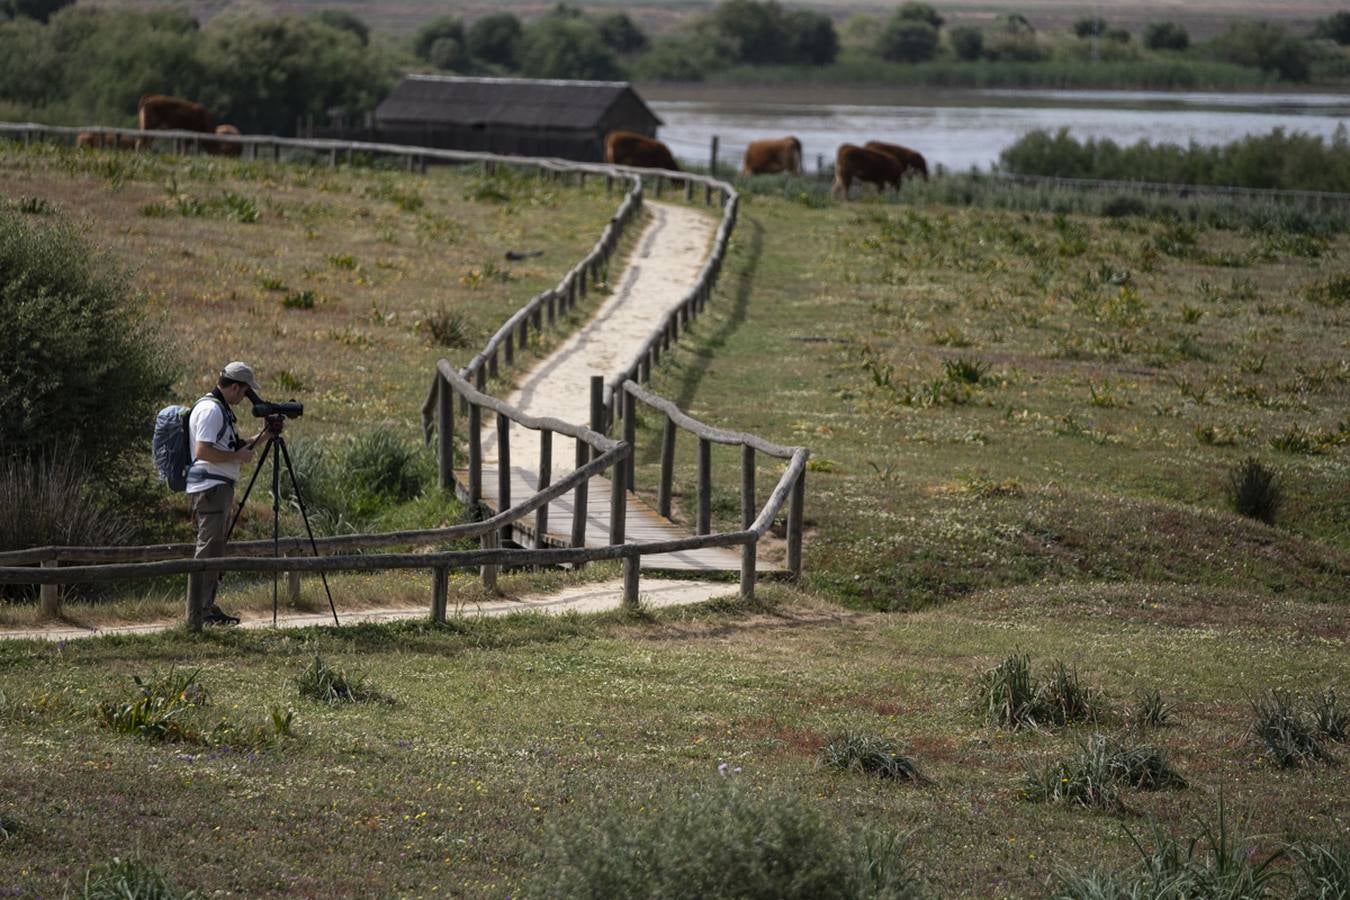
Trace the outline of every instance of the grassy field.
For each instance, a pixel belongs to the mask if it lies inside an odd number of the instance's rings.
[[[658,371],[654,387],[705,421],[811,447],[805,587],[762,586],[758,603],[720,602],[696,610],[261,634],[235,632],[0,646],[0,892],[51,895],[116,856],[134,855],[184,888],[255,895],[521,895],[554,869],[557,834],[589,836],[593,823],[658,821],[691,796],[716,796],[729,780],[751,794],[809,806],[847,848],[860,829],[901,836],[900,862],[923,878],[925,896],[1045,896],[1067,870],[1118,869],[1138,859],[1131,832],[1153,848],[1149,820],[1182,837],[1216,825],[1221,798],[1244,860],[1259,861],[1293,841],[1345,842],[1350,825],[1350,775],[1325,761],[1280,769],[1253,735],[1254,706],[1273,688],[1297,694],[1305,711],[1328,686],[1350,694],[1350,529],[1345,233],[1272,227],[1219,228],[1178,217],[1105,217],[866,200],[844,206],[808,195],[747,197],[718,295]],[[1184,790],[1121,790],[1121,808],[1028,800],[1027,773],[1069,756],[1095,731],[1159,747],[1189,784]],[[1105,697],[1098,723],[1010,730],[986,723],[974,704],[979,674],[1020,653],[1043,682],[1059,660]],[[343,230],[324,210],[360,189],[313,193],[322,240],[261,241],[313,256],[265,268],[288,287],[337,294],[330,255],[381,258],[361,245],[330,244]],[[131,677],[195,673],[162,742],[120,733],[101,723],[137,695]],[[916,785],[834,770],[821,762],[823,749],[845,731],[875,736],[902,748],[930,781]],[[248,286],[259,261],[230,262],[229,238],[259,226],[181,216],[168,224],[204,229],[184,245],[168,230],[139,277],[166,280],[183,246],[212,245],[213,266]],[[1271,526],[1232,513],[1226,488],[1233,467],[1251,455],[1280,475],[1286,502]],[[367,678],[373,702],[327,706],[302,697],[298,680],[316,656]],[[486,263],[503,208],[489,203],[449,248],[478,248],[426,280],[429,292]],[[292,333],[316,384],[343,362],[327,335],[341,321]],[[45,156],[8,161],[7,178],[45,179],[44,195],[73,206],[76,192]],[[392,295],[389,282],[355,299],[347,322],[429,354],[410,329],[363,321],[360,312]],[[717,453],[714,517],[726,525],[736,517],[737,459]],[[593,214],[543,259],[575,259],[615,201],[597,195]],[[384,376],[402,404],[420,405],[425,367],[401,361]],[[659,424],[649,415],[640,433],[639,488],[654,489]],[[1130,711],[1147,690],[1175,707],[1171,727],[1143,727]],[[437,180],[314,170],[303,178],[371,179],[430,193]],[[677,506],[693,494],[693,446],[680,443]],[[556,204],[509,203],[530,221],[556,226]],[[534,289],[523,276],[500,295],[498,317]],[[411,596],[416,585],[367,580],[370,595]],[[458,204],[474,180],[445,177],[445,203]],[[153,178],[124,215],[166,195]],[[250,286],[270,318],[325,310],[272,312],[273,292]],[[778,471],[761,463],[759,489],[765,493]],[[91,214],[90,231],[127,227]],[[166,218],[138,216],[136,228],[159,227]],[[285,186],[302,172],[272,173]]]

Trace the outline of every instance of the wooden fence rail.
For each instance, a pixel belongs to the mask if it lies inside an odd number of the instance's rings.
[[[640,556],[722,546],[743,546],[742,593],[753,593],[755,548],[790,496],[789,531],[797,537],[788,568],[800,575],[800,528],[806,452],[803,448],[781,448],[751,436],[711,429],[683,415],[670,403],[620,378],[605,386],[595,379],[592,428],[526,414],[484,393],[486,380],[514,362],[515,348],[527,346],[531,326],[536,333],[570,311],[604,276],[623,231],[641,209],[644,177],[659,195],[665,184],[682,184],[687,199],[701,183],[706,204],[718,200],[724,211],[711,252],[688,295],[651,337],[628,371],[647,379],[659,355],[704,307],[718,276],[737,213],[739,195],[728,183],[704,175],[364,142],[104,128],[70,128],[29,123],[0,123],[0,132],[30,142],[54,135],[73,138],[82,131],[174,141],[175,150],[201,152],[205,141],[243,145],[250,158],[281,158],[282,150],[327,153],[331,165],[360,153],[402,156],[409,170],[425,171],[427,162],[480,163],[491,173],[499,165],[534,168],[543,175],[575,172],[580,184],[589,173],[605,177],[607,189],[620,177],[630,185],[623,201],[591,251],[556,286],[533,297],[503,324],[476,356],[460,371],[441,359],[422,413],[426,439],[436,435],[441,486],[453,483],[455,398],[469,428],[470,504],[481,501],[481,448],[478,436],[484,409],[497,417],[502,459],[509,459],[509,422],[540,432],[542,461],[538,490],[531,497],[482,520],[445,528],[317,538],[319,551],[362,551],[393,547],[425,547],[477,536],[482,544],[478,550],[317,556],[266,556],[275,550],[296,555],[312,549],[306,540],[232,542],[229,557],[194,560],[195,545],[183,543],[127,547],[45,547],[0,553],[0,583],[41,584],[43,612],[59,613],[58,585],[201,572],[314,572],[430,568],[433,573],[431,614],[437,621],[445,618],[448,573],[451,568],[479,567],[482,580],[494,587],[497,565],[577,565],[604,559],[624,559],[624,603],[638,602]],[[624,485],[631,485],[631,441],[615,441],[603,434],[625,401],[626,392],[668,414],[668,422],[717,442],[742,444],[750,475],[742,477],[742,531],[714,534],[705,525],[694,537],[656,542],[624,543]],[[572,548],[502,548],[499,541],[514,523],[533,513],[537,535],[546,533],[549,501],[574,491]],[[614,491],[609,547],[583,547],[587,481],[610,468]],[[754,517],[753,453],[756,449],[791,460],[774,491]],[[576,469],[555,483],[551,479],[551,438],[555,432],[576,440]]]

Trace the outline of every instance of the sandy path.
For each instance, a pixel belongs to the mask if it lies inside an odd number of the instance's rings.
[[[638,239],[637,249],[618,279],[617,287],[588,322],[566,339],[549,357],[524,374],[505,401],[531,415],[553,417],[572,423],[588,423],[590,416],[589,384],[593,374],[609,379],[627,369],[647,339],[685,296],[706,259],[718,222],[711,214],[691,208],[647,201],[652,218]],[[511,498],[516,502],[539,490],[540,446],[537,432],[512,426],[510,433]],[[650,570],[738,571],[741,557],[737,549],[710,548],[701,550],[646,556],[642,568]],[[653,510],[629,497],[626,535],[629,542],[688,537],[689,530],[660,518]],[[608,545],[610,485],[608,479],[596,478],[590,481],[587,515],[586,545]],[[495,510],[498,506],[498,441],[496,428],[485,431],[483,444],[485,498]],[[573,516],[573,499],[569,493],[549,505],[549,534],[566,543]],[[552,480],[556,481],[574,469],[575,441],[555,435],[552,448]]]
[[[618,608],[622,602],[622,580],[572,586],[554,593],[500,599],[487,603],[467,605],[451,611],[449,615],[467,618],[504,616],[516,613],[560,614],[605,612]],[[712,583],[671,579],[643,579],[640,594],[640,604],[649,609],[701,602],[715,597],[736,595],[738,586],[728,583]],[[64,625],[0,631],[0,639],[26,639],[58,642],[112,635],[150,634],[181,627],[181,621],[157,622],[87,628]],[[366,610],[346,613],[339,609],[339,619],[342,625],[424,619],[429,616],[429,606]],[[332,626],[331,613],[320,613],[283,615],[278,618],[279,629]],[[239,627],[254,629],[271,628],[271,615],[258,617],[245,617]]]

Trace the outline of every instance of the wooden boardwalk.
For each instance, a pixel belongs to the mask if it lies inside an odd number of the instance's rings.
[[[518,380],[518,388],[503,400],[532,416],[548,416],[579,425],[590,421],[590,378],[597,374],[609,379],[626,368],[667,313],[678,304],[698,276],[716,225],[710,215],[693,209],[648,201],[652,219],[639,237],[636,252],[616,281],[617,287],[588,322]],[[541,452],[537,433],[513,425],[510,434],[510,500],[517,503],[538,491]],[[642,557],[643,570],[668,571],[739,572],[741,563],[740,548],[708,548]],[[627,543],[677,539],[692,536],[691,529],[661,517],[652,507],[630,493],[626,505],[625,535]],[[585,541],[588,548],[609,545],[611,482],[597,476],[589,481]],[[494,511],[500,510],[498,436],[494,427],[483,432],[483,502]],[[570,492],[549,505],[544,543],[553,546],[570,546],[574,501]],[[575,441],[555,434],[551,450],[553,483],[573,470]],[[532,517],[521,522],[514,539],[523,544],[535,543]],[[763,572],[781,569],[780,564],[760,561],[756,567]],[[461,485],[467,484],[467,472],[455,473]]]

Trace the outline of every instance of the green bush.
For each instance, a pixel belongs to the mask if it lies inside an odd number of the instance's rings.
[[[1311,54],[1304,42],[1290,33],[1284,26],[1266,20],[1245,20],[1232,23],[1227,30],[1213,41],[1209,49],[1217,59],[1277,73],[1282,80],[1300,82],[1308,80]]]
[[[503,12],[482,17],[471,25],[467,33],[467,46],[473,57],[479,61],[511,70],[518,65],[519,46],[523,30],[519,19],[511,13]]]
[[[948,39],[954,53],[959,60],[966,61],[972,61],[980,59],[983,54],[984,46],[983,34],[978,28],[971,26],[960,26],[951,29],[948,34]]]
[[[524,892],[529,897],[651,898],[655,900],[682,898],[765,898],[827,900],[834,898],[904,898],[917,896],[920,882],[895,841],[840,833],[797,795],[755,791],[729,780],[694,787],[639,815],[610,803],[594,806],[579,817],[572,817],[553,834],[538,865],[539,876]]]
[[[331,534],[359,530],[375,525],[381,515],[418,496],[435,480],[429,453],[389,429],[380,429],[343,440],[328,441],[296,441],[289,445],[296,482],[315,531]],[[293,508],[299,508],[289,479],[282,477],[282,499]]]
[[[1350,712],[1339,703],[1335,690],[1329,687],[1318,698],[1313,710],[1314,725],[1318,733],[1329,740],[1342,743],[1350,739]]]
[[[1049,725],[1060,726],[1107,721],[1113,716],[1100,691],[1083,685],[1076,672],[1060,662],[1055,663],[1051,680],[1045,684],[1039,683],[1032,673],[1030,659],[1028,655],[1013,655],[978,677],[974,694],[974,704],[985,721],[995,726],[1012,729]]]
[[[1184,27],[1175,22],[1149,22],[1145,27],[1143,34],[1143,40],[1144,46],[1151,50],[1171,50],[1178,51],[1187,49],[1190,43],[1189,35]]]
[[[109,473],[113,460],[148,450],[147,422],[168,396],[174,373],[155,330],[132,292],[127,275],[107,257],[92,251],[67,224],[51,217],[31,218],[0,207],[0,320],[5,323],[0,332],[0,457],[34,460],[53,454],[83,461],[93,473]]]
[[[365,681],[364,677],[349,674],[343,670],[325,662],[317,653],[311,662],[297,679],[297,687],[302,697],[332,706],[345,703],[382,702],[387,700],[386,696]]]
[[[907,63],[917,63],[930,60],[936,55],[939,39],[937,29],[929,23],[914,19],[901,18],[897,16],[890,20],[879,37],[876,49],[877,55],[888,61]]]
[[[1261,698],[1252,702],[1254,719],[1253,733],[1263,743],[1270,758],[1279,768],[1296,768],[1313,761],[1334,762],[1334,757],[1325,749],[1323,736],[1318,732],[1316,722],[1309,720],[1298,707],[1296,700],[1289,692],[1275,688]]]
[[[527,77],[602,80],[615,80],[624,76],[616,54],[604,42],[598,29],[587,20],[548,16],[527,28],[522,41],[520,54],[522,71]]]
[[[1248,457],[1228,474],[1229,499],[1235,511],[1240,514],[1269,524],[1273,524],[1283,503],[1283,489],[1277,474],[1266,467],[1254,457]]]

